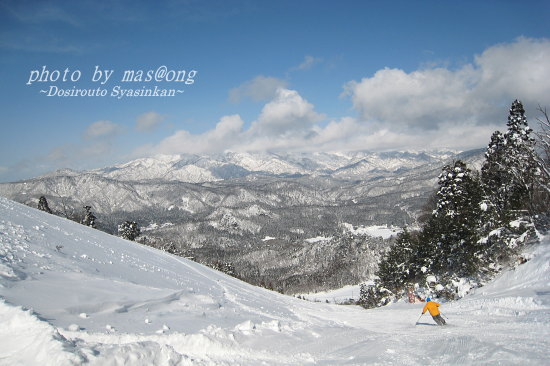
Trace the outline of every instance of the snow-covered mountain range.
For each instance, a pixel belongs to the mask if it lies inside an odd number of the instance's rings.
[[[200,211],[202,206],[210,205],[215,201],[228,201],[221,198],[211,199],[209,191],[216,195],[217,190],[223,196],[227,187],[242,187],[243,191],[255,186],[259,180],[265,186],[268,181],[274,186],[274,196],[284,186],[299,186],[301,191],[313,191],[313,197],[303,197],[302,201],[314,203],[324,203],[336,200],[360,199],[364,195],[374,196],[383,191],[412,180],[431,181],[428,185],[431,189],[442,165],[456,158],[467,159],[475,167],[482,158],[482,150],[458,154],[448,151],[427,153],[390,152],[384,153],[357,152],[351,153],[294,153],[284,154],[262,153],[229,153],[213,156],[179,155],[144,158],[105,168],[81,172],[64,169],[25,181],[0,184],[0,195],[28,204],[40,194],[59,202],[53,202],[53,206],[66,210],[73,205],[92,204],[95,211],[102,213],[110,213],[120,211],[131,212],[146,208],[167,209],[177,209],[190,212]],[[174,189],[182,192],[176,200],[171,193]],[[328,190],[333,191],[320,197],[319,192]],[[419,189],[426,189],[426,184],[419,184]],[[238,200],[247,201],[246,194]],[[299,193],[293,195],[300,201]],[[198,190],[204,193],[196,197]],[[281,201],[280,196],[273,201]],[[270,201],[270,196],[263,199]],[[304,196],[312,195],[304,192]],[[255,200],[262,201],[258,196]]]
[[[0,364],[8,366],[23,365],[59,366],[72,365],[104,365],[161,366],[176,365],[211,366],[234,365],[389,365],[543,365],[550,357],[550,242],[544,239],[541,245],[528,249],[524,256],[528,261],[511,271],[504,273],[492,283],[455,302],[442,303],[441,309],[449,324],[444,328],[437,327],[427,314],[416,323],[424,304],[396,303],[380,309],[364,310],[360,307],[308,302],[255,287],[191,261],[132,242],[120,239],[62,218],[0,198]]]
[[[362,179],[370,173],[375,171],[392,172],[411,169],[425,164],[437,162],[448,159],[456,154],[452,152],[444,151],[443,152],[421,153],[392,152],[384,153],[359,152],[347,153],[239,153],[230,152],[222,154],[208,156],[188,155],[164,155],[148,158],[138,159],[127,163],[93,171],[95,173],[104,177],[125,181],[162,180],[198,183],[244,177],[253,174],[280,176],[308,175],[313,176],[326,175],[343,179]]]

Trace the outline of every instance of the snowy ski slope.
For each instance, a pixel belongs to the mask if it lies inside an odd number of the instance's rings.
[[[437,327],[427,314],[415,325],[423,305],[399,303],[381,309],[365,310],[358,307],[308,302],[255,287],[190,261],[103,233],[46,213],[0,198],[0,365],[379,365],[466,365],[470,364],[541,365],[550,364],[550,242],[546,240],[528,254],[531,259],[513,271],[504,273],[492,283],[459,301],[442,304],[442,312],[448,317],[449,327]]]

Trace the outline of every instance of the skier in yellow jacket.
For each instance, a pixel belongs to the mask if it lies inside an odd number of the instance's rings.
[[[441,326],[446,324],[445,320],[441,317],[441,314],[438,308],[441,305],[438,303],[433,301],[429,298],[426,299],[427,302],[423,309],[422,314],[424,314],[428,310],[430,314],[436,323]]]

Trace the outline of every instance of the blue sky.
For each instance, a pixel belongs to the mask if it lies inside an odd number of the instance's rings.
[[[0,182],[28,178],[59,168],[90,169],[152,155],[188,153],[209,154],[227,151],[308,151],[462,149],[485,147],[493,130],[504,129],[508,107],[516,97],[525,103],[529,120],[534,126],[537,105],[550,106],[550,34],[548,1],[319,1],[19,1],[0,1],[1,130],[0,135]],[[156,70],[163,65],[169,70],[197,70],[192,86],[174,82],[120,82],[125,70]],[[172,88],[185,91],[172,97],[111,97],[111,90],[117,86],[125,89]],[[28,85],[31,72],[46,66],[49,71],[80,71],[79,81],[34,82]],[[52,86],[63,89],[104,87],[108,96],[52,96],[39,92]],[[96,65],[102,70],[114,70],[111,79],[102,86],[91,79]]]

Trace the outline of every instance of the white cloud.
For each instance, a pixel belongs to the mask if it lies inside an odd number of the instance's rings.
[[[101,120],[95,122],[88,126],[83,136],[87,139],[94,139],[99,138],[112,137],[120,134],[123,130],[122,126],[107,120]]]
[[[157,153],[169,154],[190,153],[214,153],[223,151],[238,143],[242,133],[243,120],[237,115],[222,117],[214,129],[201,134],[194,135],[184,130],[177,131],[176,133],[160,142],[158,146],[152,149]]]
[[[48,151],[42,155],[26,160],[21,161],[10,166],[7,171],[0,170],[0,180],[11,180],[25,178],[35,176],[42,173],[55,170],[61,167],[81,170],[97,168],[99,166],[105,166],[119,162],[122,155],[120,151],[120,147],[117,143],[116,137],[124,131],[123,126],[106,120],[101,120],[90,124],[85,130],[82,135],[82,140],[78,141],[70,141],[61,145],[50,147]]]
[[[25,2],[11,1],[0,5],[6,13],[12,16],[20,22],[32,24],[39,24],[53,22],[58,22],[78,27],[81,25],[78,17],[72,14],[62,7],[54,4],[45,2],[41,3],[30,4]]]
[[[83,142],[77,143],[68,143],[58,146],[52,148],[44,154],[30,159],[22,160],[4,169],[0,169],[0,181],[12,181],[34,177],[40,174],[61,168],[69,168],[79,170],[84,170],[97,168],[100,166],[106,166],[120,162],[120,156],[113,156],[113,146],[109,141],[99,140],[94,140],[87,143]]]
[[[171,136],[163,140],[156,146],[139,148],[137,152],[143,154],[145,150],[155,153],[173,154],[184,153],[215,153],[230,150],[238,151],[259,150],[273,150],[285,148],[298,148],[304,145],[304,141],[313,137],[316,133],[313,128],[317,122],[321,121],[324,117],[315,111],[313,106],[299,95],[296,91],[280,88],[276,92],[275,97],[264,106],[257,120],[252,123],[250,128],[244,130],[244,123],[239,115],[223,116],[215,128],[200,134],[192,134],[184,130],[178,131]]]
[[[151,111],[138,116],[136,122],[136,128],[138,131],[145,132],[153,130],[160,125],[160,123],[166,119],[166,116],[157,113],[153,111]]]
[[[315,57],[307,55],[306,55],[303,62],[299,65],[296,67],[292,69],[297,70],[308,70],[313,66],[318,63],[322,62],[322,58]]]
[[[288,83],[287,81],[273,77],[268,77],[260,75],[253,79],[242,84],[238,87],[234,88],[229,91],[229,98],[231,102],[237,103],[246,98],[250,98],[254,101],[266,101],[272,99],[276,94],[277,88],[286,88]]]
[[[75,154],[68,154],[67,152],[68,148],[67,144],[62,146],[57,146],[51,149],[47,155],[45,156],[45,160],[48,161],[56,163],[64,163],[68,161],[69,159],[69,155],[75,156],[73,155]],[[76,149],[76,146],[72,148]]]
[[[505,115],[507,106],[516,98],[522,100],[528,109],[544,102],[550,92],[550,61],[550,40],[539,40],[520,38],[511,43],[497,45],[489,48],[480,55],[476,56],[473,64],[468,64],[456,70],[450,70],[446,68],[430,68],[407,73],[399,69],[384,69],[377,72],[371,77],[363,78],[360,82],[352,81],[346,85],[346,93],[350,95],[355,109],[359,112],[362,119],[371,123],[380,128],[384,126],[393,130],[412,132],[422,130],[440,129],[447,124],[480,124],[495,123],[499,117]]]
[[[289,135],[310,130],[312,125],[324,118],[323,115],[316,113],[313,106],[299,95],[297,91],[282,88],[278,88],[276,92],[275,98],[264,106],[257,121],[253,123],[250,129],[250,134],[263,137],[267,136],[272,137],[276,136],[289,137]]]
[[[90,164],[93,160],[97,161],[108,157],[113,150],[113,143],[108,140],[97,140],[90,143],[78,144],[70,144],[70,143],[52,148],[41,160],[45,164],[53,164],[65,166],[74,166],[81,161],[85,164]]]
[[[475,63],[479,71],[479,82],[475,90],[475,96],[485,98],[490,97],[495,98],[518,98],[527,102],[531,102],[547,98],[550,90],[550,43],[550,39],[540,39],[518,38],[515,42],[502,44],[491,47],[475,58]]]
[[[352,95],[353,104],[364,120],[400,129],[434,129],[441,123],[456,117],[455,113],[462,110],[466,98],[467,88],[463,78],[449,70],[439,68],[430,70],[416,71],[408,74],[401,70],[395,69],[386,69],[376,72],[372,78],[366,78],[359,82],[350,82],[347,87]]]

